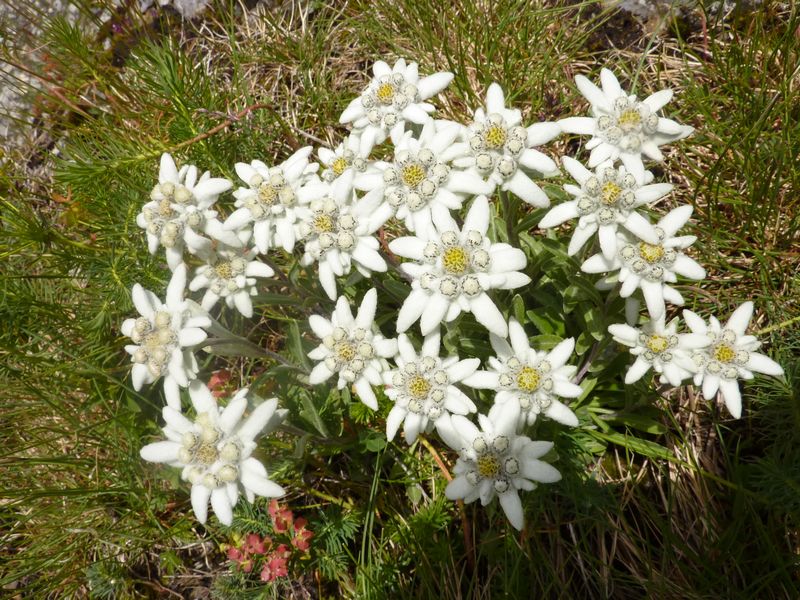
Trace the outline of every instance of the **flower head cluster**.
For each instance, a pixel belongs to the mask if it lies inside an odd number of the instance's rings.
[[[582,389],[571,381],[576,367],[566,365],[574,349],[574,340],[570,338],[561,342],[549,352],[532,350],[525,330],[516,319],[512,318],[508,323],[509,341],[490,333],[490,342],[497,356],[489,358],[490,370],[477,372],[465,380],[466,384],[479,388],[496,390],[494,411],[510,401],[519,405],[520,427],[534,422],[539,413],[571,427],[578,426],[578,420],[574,413],[557,398],[578,398],[582,393]]]
[[[166,302],[162,303],[156,295],[135,283],[132,290],[132,300],[141,317],[127,319],[122,323],[121,332],[133,342],[125,347],[134,364],[131,373],[134,389],[139,390],[143,385],[152,383],[163,377],[165,393],[168,404],[176,410],[180,410],[179,387],[187,387],[197,374],[198,366],[192,350],[206,339],[207,335],[204,329],[212,325],[210,320],[201,310],[196,310],[184,298],[186,279],[186,265],[180,265],[174,272],[167,289]]]
[[[585,146],[590,150],[589,167],[593,168],[609,160],[620,160],[640,183],[644,183],[645,171],[641,155],[657,161],[663,160],[659,146],[687,137],[693,132],[693,127],[683,126],[672,120],[658,116],[657,112],[672,99],[672,91],[667,89],[654,93],[641,101],[623,91],[615,75],[609,69],[602,69],[600,76],[602,90],[581,74],[574,78],[579,89],[589,102],[592,117],[571,117],[557,122],[564,132],[593,136]]]
[[[521,530],[524,524],[523,512],[518,490],[534,490],[537,482],[548,483],[559,481],[562,477],[555,468],[539,459],[551,450],[553,443],[533,441],[528,437],[515,434],[520,415],[520,406],[512,401],[501,406],[491,416],[478,415],[480,429],[464,417],[455,414],[439,431],[444,441],[460,454],[453,472],[457,475],[448,485],[445,492],[449,499],[463,499],[466,504],[480,498],[482,506],[488,505],[496,495],[509,521],[516,529]]]
[[[301,192],[302,186],[309,181],[318,168],[317,164],[309,162],[308,158],[313,148],[309,146],[298,150],[282,164],[271,168],[261,161],[255,160],[250,163],[237,163],[235,167],[237,175],[248,187],[240,187],[234,192],[236,210],[229,216],[224,225],[225,229],[235,231],[247,226],[252,226],[255,245],[261,253],[266,253],[272,248],[278,246],[289,252],[293,251],[296,240],[297,207],[305,202]]]
[[[164,407],[162,415],[167,425],[162,429],[168,440],[149,444],[142,448],[140,456],[147,461],[165,463],[182,469],[181,477],[192,484],[191,496],[193,511],[200,523],[206,523],[208,499],[220,522],[230,526],[232,519],[232,509],[238,501],[240,483],[249,502],[253,502],[255,495],[270,497],[282,496],[284,492],[282,488],[267,478],[267,472],[261,462],[250,456],[256,445],[254,440],[262,431],[266,433],[277,427],[286,413],[277,409],[277,399],[261,402],[244,422],[242,417],[247,407],[248,392],[246,388],[235,394],[224,409],[220,408],[210,390],[201,381],[194,381],[189,387],[189,394],[197,416],[193,422],[169,406]]]
[[[377,330],[374,321],[377,304],[377,291],[371,288],[364,296],[354,319],[347,299],[343,296],[338,299],[335,310],[330,319],[317,315],[312,315],[309,320],[310,326],[322,343],[308,354],[310,358],[319,362],[312,371],[309,377],[310,384],[319,384],[337,373],[339,389],[351,384],[363,403],[374,410],[378,408],[377,399],[371,386],[379,386],[383,382],[381,373],[388,369],[387,358],[393,358],[397,351],[397,341],[393,339],[385,339]]]
[[[677,282],[677,274],[690,279],[699,280],[705,278],[705,269],[681,251],[696,241],[696,236],[675,236],[675,234],[688,220],[692,213],[692,206],[684,205],[674,209],[662,218],[654,228],[658,238],[658,243],[652,244],[642,241],[633,241],[619,233],[617,242],[618,252],[610,261],[602,254],[595,255],[585,261],[581,267],[584,272],[597,273],[619,271],[619,280],[622,284],[620,292],[621,297],[629,297],[637,289],[641,289],[644,296],[651,319],[657,319],[663,316],[665,311],[665,300],[677,305],[682,305],[684,301],[680,293],[667,284]]]
[[[198,169],[192,165],[185,165],[179,170],[170,154],[164,153],[161,158],[159,181],[150,193],[151,201],[144,205],[136,220],[139,227],[145,229],[150,252],[154,255],[160,245],[165,248],[168,265],[173,272],[183,261],[184,248],[195,254],[200,254],[210,249],[212,242],[207,236],[234,245],[238,243],[236,236],[223,230],[222,224],[217,218],[217,212],[211,209],[220,195],[232,187],[231,181],[221,178],[211,178],[209,172],[205,172],[198,179]]]
[[[384,272],[387,268],[386,262],[378,252],[379,242],[372,234],[379,228],[381,224],[372,224],[369,217],[374,212],[376,201],[366,197],[358,202],[354,202],[352,185],[353,177],[350,172],[330,183],[318,182],[307,187],[306,193],[314,199],[300,211],[301,217],[299,232],[304,244],[304,254],[299,263],[305,266],[318,262],[320,283],[331,300],[337,299],[336,277],[349,274],[353,266],[367,278],[372,272]]]
[[[704,346],[695,350],[692,356],[695,371],[694,380],[695,385],[702,386],[703,395],[708,400],[714,397],[719,391],[731,415],[738,419],[741,415],[741,395],[738,379],[752,379],[754,372],[775,376],[783,375],[783,368],[767,356],[756,352],[761,344],[754,336],[745,334],[753,313],[753,302],[745,302],[733,312],[724,326],[712,315],[708,323],[691,311],[685,310],[683,314],[687,324],[693,333],[705,339]]]
[[[644,205],[650,205],[671,191],[672,185],[664,184],[640,185],[624,166],[617,167],[601,166],[593,173],[571,157],[563,157],[562,161],[564,166],[580,187],[568,184],[563,187],[576,199],[554,206],[539,223],[540,228],[555,227],[570,219],[579,218],[568,248],[568,255],[575,255],[594,234],[598,233],[602,255],[608,260],[612,260],[618,250],[618,227],[622,226],[627,232],[650,244],[659,244],[659,238],[650,222],[636,209]],[[652,181],[652,174],[647,171],[645,181]]]
[[[668,325],[662,317],[653,321],[649,321],[639,329],[626,324],[614,324],[607,327],[615,341],[631,348],[629,352],[637,358],[627,372],[625,379],[627,385],[639,380],[651,369],[660,375],[660,383],[668,383],[673,386],[679,386],[683,380],[691,377],[694,370],[691,355],[694,350],[707,344],[703,337],[692,334],[677,334],[678,319],[673,319]]]
[[[244,316],[250,318],[253,313],[251,297],[257,295],[256,278],[264,278],[273,276],[274,272],[270,267],[257,260],[257,250],[227,247],[222,245],[206,255],[206,264],[200,266],[196,269],[195,276],[188,286],[191,291],[206,290],[200,306],[208,312],[222,297],[229,308],[235,308]]]
[[[439,358],[440,338],[438,331],[426,336],[421,350],[418,354],[405,333],[398,336],[398,354],[395,360],[398,369],[385,372],[383,378],[386,385],[386,395],[396,403],[387,417],[387,439],[392,440],[403,423],[406,442],[412,444],[420,432],[428,432],[451,413],[464,415],[477,410],[475,404],[453,384],[462,382],[475,372],[481,362],[477,358],[461,360],[454,356],[443,359]]]
[[[521,272],[527,261],[523,251],[502,243],[492,243],[486,235],[489,223],[489,206],[486,196],[479,196],[473,202],[460,229],[450,215],[434,216],[434,226],[426,233],[419,232],[416,237],[403,237],[393,240],[388,247],[396,254],[416,261],[403,263],[401,267],[412,279],[412,290],[400,310],[397,321],[397,331],[402,332],[409,328],[412,323],[419,319],[423,335],[430,333],[444,321],[450,322],[463,311],[472,312],[478,322],[497,335],[504,336],[508,333],[505,319],[486,292],[491,289],[513,289],[530,283],[530,278]]]
[[[506,108],[504,94],[498,83],[492,83],[487,91],[486,106],[475,110],[472,124],[465,128],[463,136],[469,152],[468,156],[454,161],[454,165],[472,169],[491,185],[492,191],[498,186],[505,191],[510,191],[526,202],[538,207],[549,207],[549,198],[533,180],[525,173],[526,169],[548,177],[559,171],[554,161],[534,148],[551,140],[561,134],[561,128],[555,123],[538,123],[526,128],[520,125],[522,119],[520,110]]]
[[[414,62],[408,64],[401,58],[391,67],[383,61],[377,61],[373,66],[374,77],[360,96],[354,99],[340,116],[340,124],[352,123],[355,130],[360,132],[362,153],[367,154],[375,144],[382,143],[390,133],[394,141],[404,132],[406,122],[423,125],[429,118],[435,108],[425,101],[442,91],[453,80],[453,73],[441,72],[419,79],[418,65]]]
[[[374,162],[369,160],[369,151],[362,152],[360,145],[360,138],[358,134],[352,133],[334,149],[320,147],[317,151],[322,168],[320,175],[323,181],[330,183],[346,173],[352,172],[354,189],[367,191],[380,181],[380,173]]]
[[[410,232],[425,231],[431,227],[433,214],[442,215],[461,208],[464,194],[472,195],[491,192],[493,186],[489,186],[470,170],[452,170],[450,163],[464,152],[454,141],[460,135],[461,126],[452,122],[429,119],[416,139],[409,130],[405,133],[395,146],[394,162],[390,163],[377,163],[376,167],[382,174],[382,179],[371,188],[369,196],[379,196],[383,204],[372,219],[382,224],[391,214],[402,220]]]

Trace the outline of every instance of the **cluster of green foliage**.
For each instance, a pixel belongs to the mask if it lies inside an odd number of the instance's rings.
[[[0,181],[2,284],[0,299],[0,431],[4,471],[0,584],[39,597],[54,595],[118,598],[211,588],[220,597],[466,597],[673,597],[796,597],[800,516],[800,435],[798,291],[800,216],[800,116],[796,8],[762,10],[724,23],[699,10],[706,27],[670,18],[623,50],[615,48],[617,12],[599,11],[595,3],[453,2],[445,9],[435,0],[378,3],[356,0],[344,6],[306,3],[245,14],[239,5],[219,3],[198,24],[183,23],[168,11],[140,16],[130,6],[104,21],[88,10],[76,26],[56,16],[44,23],[42,63],[26,65],[46,77],[35,99],[58,146],[58,159],[37,148],[36,160],[53,161],[54,178],[36,178],[31,159],[6,151]],[[453,458],[439,443],[387,443],[383,431],[388,402],[374,414],[344,392],[298,384],[315,341],[307,335],[306,316],[330,313],[330,301],[288,256],[275,260],[287,277],[269,281],[256,301],[260,318],[249,322],[226,313],[228,327],[283,355],[297,370],[267,359],[206,357],[203,374],[225,365],[263,397],[277,396],[290,412],[288,426],[259,449],[273,477],[292,491],[288,501],[315,533],[307,574],[275,587],[246,583],[230,572],[221,545],[263,520],[267,503],[237,507],[233,528],[197,525],[177,472],[141,463],[138,449],[158,433],[162,397],[157,385],[135,393],[118,325],[133,312],[129,294],[133,282],[162,293],[168,276],[162,256],[151,257],[134,220],[155,179],[162,151],[234,180],[233,163],[258,158],[272,164],[315,137],[337,143],[346,132],[336,125],[339,113],[361,88],[366,66],[386,55],[417,59],[425,71],[450,70],[457,75],[440,104],[445,117],[462,121],[493,80],[499,82],[529,121],[560,118],[584,109],[571,77],[606,65],[625,75],[640,91],[676,87],[676,119],[696,127],[696,134],[671,151],[661,176],[672,178],[679,201],[695,204],[696,257],[711,273],[701,288],[684,288],[695,312],[725,317],[739,302],[752,298],[766,317],[761,337],[787,372],[784,381],[762,378],[745,385],[745,418],[739,421],[686,390],[676,393],[620,383],[630,356],[609,342],[605,329],[622,315],[621,299],[598,293],[557,236],[534,230],[542,214],[511,199],[491,228],[493,240],[517,243],[528,253],[531,287],[497,295],[544,349],[565,336],[577,337],[578,365],[588,365],[583,397],[572,405],[584,427],[572,431],[542,419],[528,435],[556,442],[553,460],[565,479],[523,496],[528,528],[512,536],[499,507],[459,506],[443,498],[445,480],[436,460]],[[444,331],[445,349],[485,359],[489,352],[485,331],[467,314]],[[349,279],[341,288],[352,299],[377,284],[385,327],[409,288],[392,274],[379,280]],[[554,154],[580,154],[576,140],[565,139],[551,148]],[[558,202],[562,180],[553,179],[545,189]]]

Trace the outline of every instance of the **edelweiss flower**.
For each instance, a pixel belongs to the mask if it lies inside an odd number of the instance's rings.
[[[577,398],[582,394],[582,389],[571,382],[576,370],[574,366],[566,365],[574,349],[574,338],[565,339],[549,352],[538,352],[530,347],[527,335],[518,320],[511,318],[508,327],[510,342],[491,333],[490,342],[497,356],[488,359],[491,371],[479,371],[464,380],[465,384],[481,389],[496,389],[495,404],[489,415],[507,403],[517,403],[520,408],[520,428],[526,423],[533,424],[539,413],[571,427],[578,426],[577,416],[556,397]]]
[[[390,132],[393,139],[398,139],[403,132],[407,121],[421,125],[430,118],[429,114],[435,110],[432,105],[424,101],[441,92],[453,79],[453,73],[441,72],[419,79],[417,63],[412,62],[407,65],[405,60],[401,58],[395,64],[393,68],[383,61],[377,61],[373,66],[374,77],[360,97],[354,99],[340,116],[340,123],[344,124],[352,122],[355,129],[360,131],[361,154],[367,156],[374,145],[382,143]]]
[[[422,334],[426,335],[439,326],[442,321],[450,322],[463,311],[472,312],[478,322],[497,335],[507,335],[507,325],[503,316],[486,292],[491,289],[512,289],[528,284],[531,278],[520,272],[527,263],[524,252],[503,243],[492,244],[486,236],[489,223],[489,206],[486,196],[480,196],[475,199],[466,216],[461,230],[450,215],[434,215],[434,226],[427,233],[417,232],[417,237],[401,237],[390,242],[389,247],[395,254],[416,261],[403,263],[400,267],[412,277],[412,290],[399,311],[396,331],[403,332],[419,318]]]
[[[650,321],[638,329],[626,324],[614,324],[607,327],[615,341],[631,348],[630,353],[637,358],[626,373],[625,383],[630,384],[640,379],[651,368],[661,375],[659,380],[663,384],[668,383],[674,387],[679,386],[683,380],[689,378],[695,370],[691,357],[692,351],[707,345],[708,341],[705,337],[693,334],[677,334],[678,318],[674,319],[666,326],[664,316],[658,319]]]
[[[644,181],[645,171],[642,159],[642,154],[656,161],[664,160],[659,146],[685,138],[693,132],[693,127],[681,125],[670,119],[659,117],[657,112],[671,100],[673,92],[668,89],[658,91],[639,102],[635,95],[626,95],[615,76],[609,69],[602,69],[600,75],[602,90],[580,74],[575,79],[580,91],[590,103],[592,117],[571,117],[557,121],[564,132],[593,136],[585,147],[590,150],[589,167],[593,168],[608,160],[620,159],[641,185]]]
[[[520,412],[519,404],[509,401],[491,416],[478,415],[481,430],[463,416],[455,415],[439,429],[441,437],[450,447],[459,452],[459,457],[454,468],[455,477],[446,487],[445,494],[450,500],[463,499],[466,504],[479,498],[484,506],[490,503],[496,494],[511,525],[520,531],[525,523],[518,490],[533,490],[537,485],[533,482],[552,483],[561,480],[561,474],[552,466],[538,459],[547,453],[553,446],[552,442],[533,441],[527,437],[515,434]]]
[[[363,154],[360,149],[360,137],[352,132],[346,139],[333,150],[321,146],[317,152],[321,163],[324,168],[321,173],[321,179],[329,184],[349,170],[353,170],[353,184],[355,189],[362,191],[367,191],[371,189],[381,181],[382,177],[374,162],[369,160],[369,152]]]
[[[363,403],[374,410],[378,408],[377,399],[371,387],[383,384],[381,373],[389,368],[386,359],[395,356],[397,352],[397,341],[393,339],[385,339],[374,324],[375,313],[377,306],[377,291],[371,288],[365,295],[354,320],[347,299],[344,295],[338,299],[335,310],[330,320],[314,314],[309,319],[310,326],[318,338],[322,339],[322,344],[307,355],[312,359],[321,362],[315,366],[309,376],[309,382],[313,385],[319,384],[338,372],[337,386],[340,390],[346,385],[352,385]]]
[[[180,400],[179,387],[187,387],[197,374],[198,366],[192,350],[206,339],[207,335],[203,329],[212,326],[209,317],[192,308],[184,298],[186,279],[186,266],[182,264],[175,270],[167,289],[166,303],[162,303],[153,293],[136,284],[132,288],[132,300],[141,317],[126,319],[121,326],[121,332],[132,340],[134,344],[125,346],[125,350],[132,356],[133,365],[131,375],[134,389],[140,390],[143,384],[150,384],[163,376],[167,404],[175,410],[180,410]]]
[[[256,279],[274,276],[274,270],[263,263],[256,260],[257,249],[243,249],[221,246],[206,256],[206,264],[197,268],[193,279],[188,286],[191,291],[207,288],[201,304],[202,308],[208,312],[220,298],[224,299],[227,306],[231,308],[235,307],[245,317],[252,317],[253,311],[251,297],[257,294]]]
[[[776,376],[784,375],[780,365],[765,355],[754,352],[762,345],[753,335],[744,335],[753,314],[753,302],[746,302],[733,312],[724,327],[720,323],[714,316],[710,317],[708,325],[696,314],[688,310],[683,311],[684,319],[692,332],[705,337],[708,343],[704,348],[696,350],[692,356],[695,367],[694,385],[702,386],[703,395],[707,401],[712,399],[719,389],[726,406],[734,418],[740,418],[742,406],[738,379],[753,379],[753,372]]]
[[[464,152],[463,144],[453,144],[460,132],[461,126],[452,122],[429,119],[423,127],[418,140],[414,138],[411,131],[405,133],[395,146],[395,158],[393,163],[377,163],[377,168],[382,171],[382,179],[375,184],[366,198],[376,197],[383,203],[371,221],[382,224],[392,215],[404,220],[406,226],[411,232],[425,231],[431,226],[433,213],[445,215],[451,210],[460,210],[464,196],[491,193],[493,186],[484,182],[471,171],[451,170],[449,163]]]
[[[369,278],[372,272],[385,272],[388,266],[378,252],[379,242],[372,234],[379,228],[381,224],[370,224],[370,217],[377,207],[377,200],[364,198],[358,203],[353,203],[352,173],[346,173],[331,184],[316,182],[303,189],[306,196],[315,199],[300,211],[301,219],[298,229],[304,243],[304,254],[300,261],[300,265],[307,266],[319,262],[319,274],[321,285],[331,299],[337,298],[336,277],[348,274],[354,265],[360,273]]]
[[[652,320],[659,319],[665,312],[665,300],[680,306],[684,303],[680,292],[666,284],[678,281],[676,275],[681,275],[690,279],[699,280],[705,278],[705,270],[695,261],[679,251],[690,246],[696,240],[695,236],[672,237],[689,219],[693,210],[691,206],[685,205],[672,210],[659,221],[655,228],[659,238],[659,244],[650,244],[646,242],[632,242],[618,233],[618,254],[610,261],[601,254],[594,255],[585,261],[580,269],[587,273],[599,273],[619,270],[619,280],[622,284],[619,295],[627,298],[639,287],[642,291]]]
[[[634,177],[622,165],[617,169],[607,166],[598,167],[594,174],[574,159],[565,156],[562,160],[563,165],[581,187],[568,184],[564,186],[565,190],[577,199],[554,206],[539,223],[540,228],[555,227],[570,219],[580,217],[569,244],[568,255],[575,255],[598,230],[602,255],[610,261],[617,252],[617,230],[620,225],[637,237],[650,244],[658,244],[659,238],[646,217],[636,211],[639,206],[653,204],[672,190],[672,184],[639,185]],[[649,170],[645,175],[645,183],[654,179]]]
[[[313,148],[309,146],[297,151],[281,165],[271,168],[261,161],[255,160],[250,163],[236,163],[235,168],[238,175],[249,187],[239,187],[234,193],[237,209],[229,216],[224,225],[226,230],[238,230],[252,223],[254,241],[260,253],[267,253],[271,247],[281,246],[288,252],[292,252],[296,241],[295,224],[297,220],[296,209],[304,200],[300,192],[302,186],[308,181],[318,168],[316,163],[309,164],[308,158]]]
[[[277,399],[271,399],[260,403],[245,421],[240,422],[247,407],[248,388],[238,391],[223,410],[219,408],[215,399],[205,384],[196,380],[189,386],[189,394],[197,415],[193,423],[177,410],[166,405],[162,412],[166,424],[163,431],[168,440],[147,444],[139,452],[144,460],[182,468],[181,478],[191,483],[191,500],[194,513],[201,523],[206,523],[209,498],[213,510],[222,524],[232,524],[232,509],[238,501],[240,482],[250,503],[256,496],[277,497],[284,495],[284,490],[268,478],[263,464],[251,455],[256,446],[255,439],[261,432],[265,434],[277,427],[283,419],[287,411],[277,409]]]
[[[503,89],[496,83],[492,83],[487,92],[486,109],[480,108],[475,110],[472,124],[464,130],[464,137],[470,157],[454,160],[454,166],[461,168],[472,168],[493,187],[500,186],[501,190],[510,191],[526,202],[538,207],[549,207],[549,198],[541,189],[521,168],[529,169],[544,176],[557,175],[558,169],[553,160],[532,147],[546,143],[561,134],[561,129],[557,124],[547,122],[537,123],[526,128],[521,126],[521,112],[516,109],[506,109]]]
[[[198,169],[192,165],[184,165],[179,172],[170,154],[164,152],[160,162],[159,181],[150,194],[151,201],[146,204],[136,218],[137,225],[145,230],[151,254],[155,254],[160,244],[165,247],[168,265],[173,272],[183,261],[183,250],[185,246],[195,255],[211,248],[211,241],[201,235],[202,233],[235,246],[238,241],[235,236],[223,230],[222,223],[216,218],[218,213],[210,208],[220,195],[232,187],[231,181],[221,178],[210,178],[210,172],[204,172],[198,181]]]
[[[428,432],[452,413],[464,415],[477,410],[473,402],[454,385],[473,374],[480,364],[480,360],[476,358],[460,360],[455,355],[444,359],[439,358],[440,336],[438,331],[425,336],[421,352],[417,354],[407,335],[401,334],[398,338],[398,355],[395,359],[398,369],[383,373],[383,380],[387,387],[385,393],[395,404],[387,418],[387,439],[392,441],[399,427],[403,423],[406,442],[412,445],[420,432]]]

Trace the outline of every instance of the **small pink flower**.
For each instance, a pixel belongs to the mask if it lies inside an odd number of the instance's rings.
[[[281,533],[287,532],[292,525],[293,521],[293,514],[291,510],[279,507],[278,501],[273,499],[270,503],[268,511],[271,517],[273,525],[275,531]]]
[[[266,551],[266,547],[265,542],[270,543],[272,541],[267,538],[263,539],[255,533],[251,533],[246,536],[245,543],[243,547],[246,553],[251,554],[264,554]]]
[[[306,529],[307,521],[301,517],[294,522],[294,534],[291,542],[293,546],[302,551],[307,552],[310,547],[309,540],[315,535],[310,530]]]

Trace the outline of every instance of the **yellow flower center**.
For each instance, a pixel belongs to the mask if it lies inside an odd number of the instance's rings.
[[[356,354],[356,350],[354,346],[347,342],[341,342],[335,346],[334,350],[338,359],[342,362],[348,362],[355,358]]]
[[[500,474],[501,468],[500,462],[496,456],[492,454],[484,454],[477,459],[477,470],[481,477],[486,478],[495,478]]]
[[[217,449],[215,444],[204,443],[200,445],[197,449],[194,457],[196,462],[209,466],[216,462],[219,456]]]
[[[617,200],[622,192],[622,188],[615,183],[611,182],[606,182],[602,187],[601,196],[603,204],[609,205],[613,205]]]
[[[379,102],[383,104],[391,104],[393,100],[395,93],[395,89],[393,85],[389,83],[383,83],[378,86],[376,93],[376,96]]]
[[[627,109],[620,114],[617,120],[620,128],[625,129],[630,129],[641,125],[641,116],[638,110],[630,108],[632,109]]]
[[[647,340],[646,345],[652,352],[656,353],[660,353],[666,350],[669,344],[667,338],[659,335],[651,335]]]
[[[214,270],[220,279],[231,279],[232,275],[232,268],[230,262],[222,262],[214,265]]]
[[[317,233],[329,232],[333,231],[334,225],[332,218],[328,215],[320,215],[314,218],[314,227]]]
[[[258,193],[258,197],[260,202],[265,205],[273,205],[278,199],[278,190],[270,184],[266,183],[262,183],[259,188]]]
[[[153,331],[144,337],[142,345],[151,348],[155,348],[163,345],[160,336],[159,331]]]
[[[417,375],[410,380],[407,386],[408,391],[410,395],[417,399],[423,399],[427,397],[431,387],[430,383],[422,377]]]
[[[447,248],[443,255],[442,261],[445,271],[452,275],[459,275],[465,273],[467,269],[469,261],[469,258],[466,251],[460,247]]]
[[[417,187],[425,178],[426,172],[422,165],[413,162],[412,164],[405,166],[402,171],[402,179],[406,186],[413,188]]]
[[[714,350],[713,356],[716,360],[720,362],[727,363],[733,361],[736,356],[736,351],[731,347],[725,344],[719,344]]]
[[[503,147],[507,139],[507,134],[505,128],[497,124],[493,124],[485,131],[485,142],[488,147],[495,149]]]
[[[660,245],[653,245],[643,242],[639,242],[639,253],[644,260],[652,264],[660,260],[664,255],[664,248]]]
[[[526,392],[533,392],[539,387],[541,380],[540,372],[536,369],[525,366],[519,373],[517,377],[517,384],[518,388]]]
[[[343,157],[339,157],[334,160],[331,166],[333,172],[337,177],[341,175],[349,166],[347,160]]]

